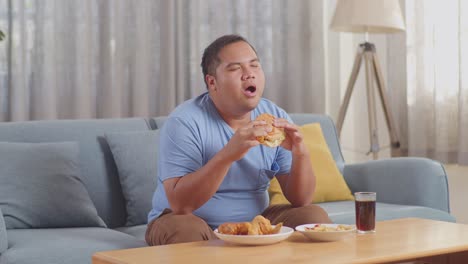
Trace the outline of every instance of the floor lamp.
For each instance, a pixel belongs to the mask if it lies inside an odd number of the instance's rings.
[[[376,109],[374,87],[374,82],[376,83],[378,93],[382,106],[390,136],[392,156],[399,156],[400,144],[394,121],[386,93],[385,84],[374,44],[368,41],[368,33],[391,33],[403,31],[405,28],[401,11],[399,4],[399,0],[338,0],[334,15],[330,27],[333,31],[361,33],[365,33],[365,42],[359,45],[342,104],[339,111],[337,122],[338,137],[340,137],[343,124],[353,89],[362,63],[365,65],[366,85],[367,100],[369,127],[370,145],[370,149],[369,153],[373,153],[373,158],[377,159],[380,148],[378,138]]]

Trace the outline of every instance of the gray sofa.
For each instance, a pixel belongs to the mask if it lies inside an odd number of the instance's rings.
[[[146,215],[151,205],[152,193],[156,185],[157,129],[163,125],[165,117],[147,119],[141,118],[39,121],[0,123],[0,264],[45,263],[90,263],[93,252],[145,246],[144,235],[146,227]],[[373,161],[360,164],[345,165],[332,121],[328,116],[309,114],[291,114],[297,124],[320,122],[326,139],[337,165],[352,191],[374,191],[378,192],[377,219],[381,220],[408,217],[420,217],[452,222],[456,219],[450,215],[447,177],[442,164],[431,160],[419,158],[403,158]],[[354,224],[354,201],[341,201],[320,204],[336,223]]]

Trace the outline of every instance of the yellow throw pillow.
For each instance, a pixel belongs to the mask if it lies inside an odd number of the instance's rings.
[[[333,201],[348,200],[353,200],[354,198],[342,175],[337,167],[323,135],[321,127],[319,123],[314,123],[301,126],[300,130],[303,136],[303,140],[309,151],[313,170],[316,177],[316,189],[311,203],[317,203]],[[282,193],[280,185],[276,178],[273,178],[269,186],[270,205],[279,204],[287,204],[289,203]]]

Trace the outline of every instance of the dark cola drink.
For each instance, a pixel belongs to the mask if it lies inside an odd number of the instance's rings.
[[[371,231],[375,230],[375,201],[357,201],[355,202],[356,206],[356,228],[360,231]]]
[[[375,193],[366,192],[364,193],[355,193],[355,198],[356,226],[358,233],[366,233],[375,232],[376,205],[376,197]]]

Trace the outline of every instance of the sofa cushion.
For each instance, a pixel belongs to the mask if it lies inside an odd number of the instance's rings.
[[[0,210],[0,255],[7,249],[8,245],[8,240],[7,235],[6,228],[2,212],[1,207]]]
[[[21,121],[23,122],[0,122],[0,142],[27,142],[34,143],[71,141],[78,142],[80,150],[80,176],[100,216],[109,228],[124,226],[126,221],[126,215],[125,202],[119,180],[117,168],[113,159],[112,154],[105,138],[105,134],[108,133],[131,131],[149,131],[149,123],[143,118],[118,118],[102,119],[93,119],[55,120]]]
[[[152,195],[156,187],[157,181],[157,142],[159,138],[159,131],[144,131],[134,132],[112,133],[106,134],[106,138],[109,145],[118,169],[118,172],[123,193],[126,203],[127,217],[126,226],[133,226],[147,223],[147,216],[152,207]]]
[[[319,123],[313,123],[301,126],[300,130],[303,136],[303,141],[310,153],[310,158],[316,178],[316,189],[311,203],[317,203],[333,201],[348,200],[354,200],[350,190],[336,165],[325,140]],[[282,193],[280,186],[275,177],[271,182],[269,190],[270,200],[270,204],[274,204],[289,203]]]
[[[105,228],[93,228],[71,228],[49,229],[21,229],[9,230],[9,235],[10,247],[0,258],[0,264],[61,264],[65,263],[70,264],[78,264],[91,263],[92,256],[95,252],[102,251],[132,248],[147,246],[144,242],[124,233]]]
[[[96,209],[89,196],[87,191],[80,178],[78,164],[79,148],[76,142],[36,143],[20,143],[0,142],[0,205],[2,209],[7,229],[18,228],[42,228],[65,227],[104,227],[105,223],[98,215]]]
[[[147,225],[145,224],[143,225],[132,226],[126,227],[121,227],[114,229],[116,230],[130,235],[142,241],[145,241],[145,236],[147,228]]]

